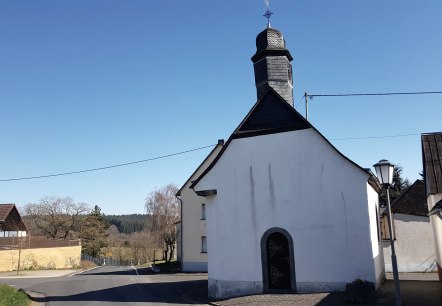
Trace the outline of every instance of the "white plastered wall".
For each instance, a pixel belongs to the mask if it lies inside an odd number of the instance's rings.
[[[367,183],[368,209],[369,218],[370,222],[370,234],[372,249],[372,254],[374,262],[375,271],[376,279],[377,280],[376,285],[379,285],[385,277],[384,258],[383,250],[382,245],[380,238],[379,211],[379,194],[375,191],[371,185]]]
[[[298,292],[342,290],[346,283],[359,278],[376,283],[376,276],[368,210],[367,174],[340,155],[313,129],[297,131],[233,140],[213,169],[196,186],[195,190],[217,189],[218,195],[207,197],[207,218],[209,274],[209,293],[211,281],[221,282],[225,292],[227,286],[243,288],[234,293],[247,292],[247,286],[251,287],[248,293],[262,289],[262,277],[260,239],[265,231],[273,227],[282,227],[293,237],[297,286]],[[217,296],[222,297],[222,291]]]
[[[437,261],[442,268],[442,220],[440,216],[438,215],[432,215],[431,217],[430,215],[430,220],[432,227],[433,231],[434,241],[436,257]],[[428,196],[427,201],[429,211],[432,211],[431,210],[438,201],[442,200],[442,193],[438,193],[440,194],[432,195]]]
[[[201,204],[205,204],[205,198],[197,196],[193,189],[189,188],[193,179],[196,179],[208,166],[218,154],[222,147],[221,145],[218,145],[211,153],[193,175],[190,181],[186,183],[182,189],[180,197],[182,201],[182,235],[183,233],[182,254],[183,258],[182,265],[183,271],[188,272],[193,272],[198,271],[202,272],[207,271],[207,253],[202,253],[201,237],[206,236],[206,220],[202,220]]]
[[[436,267],[435,262],[435,257],[434,242],[432,230],[429,217],[396,213],[393,214],[396,239],[395,242],[395,249],[399,272],[425,272],[434,271]],[[391,255],[391,249],[389,240],[384,240],[383,242],[385,261],[385,267],[387,272],[392,272]]]
[[[25,231],[1,231],[0,229],[0,237],[23,237],[27,236],[27,232]]]

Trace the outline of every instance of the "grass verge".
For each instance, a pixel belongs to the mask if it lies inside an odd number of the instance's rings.
[[[9,306],[27,306],[31,303],[27,295],[22,291],[18,291],[15,289],[9,286],[4,284],[0,284],[0,305]]]
[[[159,267],[161,272],[176,272],[181,270],[181,265],[179,261],[177,261],[167,262],[163,260],[159,260],[155,262],[155,264],[158,268]],[[151,262],[146,264],[139,266],[143,268],[144,268],[153,266],[153,262]]]
[[[180,262],[176,261],[169,262],[161,261],[157,261],[156,264],[157,267],[160,268],[160,272],[176,272],[180,271]],[[153,266],[153,263],[152,264]]]

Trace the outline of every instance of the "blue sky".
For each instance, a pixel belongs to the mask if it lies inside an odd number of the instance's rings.
[[[1,122],[0,179],[34,176],[94,168],[160,156],[216,143],[219,138],[227,138],[257,100],[251,58],[255,51],[255,37],[266,25],[264,0],[223,1],[191,0],[138,1],[92,0],[60,1],[10,1],[0,0],[0,104]],[[305,111],[301,98],[303,94],[424,91],[442,91],[442,1],[376,0],[367,1],[343,0],[271,0],[272,27],[283,32],[293,60],[295,106],[303,115]],[[340,139],[347,138],[412,134],[441,131],[442,95],[333,98],[315,98],[310,102],[309,119],[341,152],[363,167],[369,167],[383,157],[403,166],[405,176],[414,181],[422,169],[420,139],[418,135],[377,139]],[[206,149],[171,158],[96,172],[61,177],[0,183],[0,202],[22,206],[46,196],[70,196],[79,201],[101,206],[105,214],[143,213],[145,198],[151,190],[171,182],[181,185],[210,151]]]

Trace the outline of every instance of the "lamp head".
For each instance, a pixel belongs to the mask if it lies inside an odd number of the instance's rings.
[[[377,176],[378,179],[384,187],[389,187],[392,183],[393,179],[393,175],[394,165],[387,160],[383,159],[373,166],[375,169]]]

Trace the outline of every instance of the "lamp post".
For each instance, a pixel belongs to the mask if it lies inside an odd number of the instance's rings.
[[[389,231],[391,251],[391,257],[393,273],[394,284],[395,290],[395,305],[400,306],[402,305],[401,301],[399,280],[396,256],[393,235],[392,221],[390,200],[389,189],[390,185],[392,184],[393,176],[394,165],[387,160],[383,159],[373,166],[375,169],[378,178],[387,192],[387,207],[388,211],[387,216]]]

